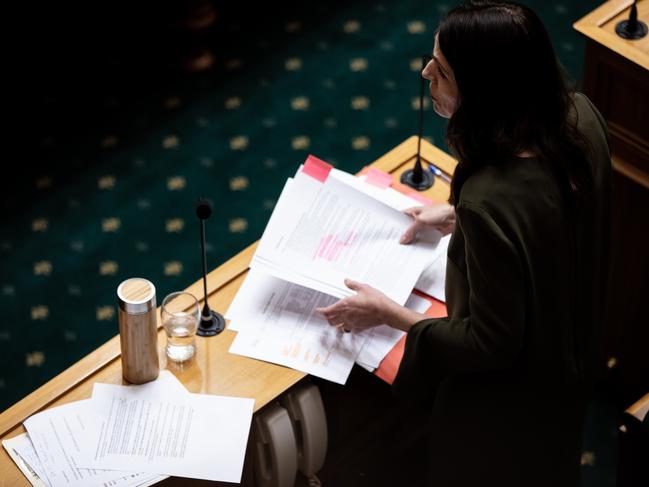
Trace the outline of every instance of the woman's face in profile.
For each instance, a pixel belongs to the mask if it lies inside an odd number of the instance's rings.
[[[435,36],[435,40],[432,59],[425,67],[422,72],[422,77],[430,81],[430,94],[435,112],[445,118],[450,118],[457,108],[459,92],[454,76],[453,71],[439,48],[437,36]]]

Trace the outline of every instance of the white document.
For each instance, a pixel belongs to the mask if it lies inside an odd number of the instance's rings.
[[[95,384],[92,399],[92,406],[98,419],[91,429],[91,436],[98,439],[83,462],[84,466],[95,468],[125,470],[136,468],[143,472],[209,480],[240,482],[254,403],[253,399],[194,394],[172,394],[162,388],[140,386],[136,388],[105,384]]]
[[[420,276],[415,286],[416,289],[443,302],[446,302],[445,288],[447,257],[448,247],[451,235],[447,235],[442,238],[439,243],[433,254],[434,258],[433,262],[428,266]]]
[[[381,325],[368,330],[371,334],[363,347],[355,362],[360,366],[371,372],[375,370],[386,356],[405,334],[403,331],[392,328],[386,325]],[[405,307],[419,313],[424,313],[430,306],[430,302],[423,298],[412,293],[406,302]]]
[[[71,487],[77,486],[82,487],[111,485],[123,487],[138,485],[152,481],[159,481],[167,477],[128,471],[134,470],[132,466],[126,472],[83,468],[80,463],[84,451],[92,447],[95,439],[89,431],[95,423],[99,420],[90,404],[90,400],[83,400],[48,409],[27,419],[24,424],[30,435],[30,441],[19,446],[19,451],[23,457],[29,457],[34,469],[47,485],[54,487],[62,486]],[[157,388],[169,394],[189,394],[185,388],[171,372],[162,370],[157,380],[143,385],[124,386],[128,388]],[[32,448],[37,457],[38,462],[32,457]]]
[[[405,332],[390,327],[386,325],[380,325],[367,331],[370,335],[355,362],[367,371],[372,372],[379,367],[380,363],[405,334]]]
[[[91,406],[91,400],[83,400],[48,409],[27,419],[24,423],[39,459],[45,481],[47,485],[54,487],[87,487],[108,485],[125,487],[138,484],[151,479],[151,475],[133,472],[133,465],[120,471],[87,468],[83,463],[82,459],[86,451],[92,447],[93,437],[91,431],[93,424],[100,420]],[[21,451],[26,451],[27,447],[24,444]]]
[[[344,279],[349,278],[372,285],[400,304],[404,304],[424,268],[432,261],[431,255],[441,236],[438,231],[433,241],[421,241],[407,246],[399,244],[399,238],[413,221],[408,216],[330,176],[323,184],[300,171],[291,183],[286,185],[262,237],[250,267],[262,267],[272,275],[341,298],[354,294],[344,284]]]
[[[415,294],[411,294],[406,302],[405,307],[409,309],[418,313],[425,313],[429,309],[431,305],[430,301],[422,297]]]
[[[338,299],[276,278],[256,269],[251,269],[225,315],[230,321],[228,329],[241,332],[242,337],[234,339],[231,352],[287,366],[340,383],[345,383],[354,362],[372,372],[378,365],[405,333],[384,324],[361,333],[342,333],[328,324],[314,309],[332,304]],[[338,379],[332,378],[329,369],[304,358],[324,357],[330,354],[332,362],[340,364],[337,369],[342,372]],[[411,293],[405,306],[422,314],[431,306],[429,301]],[[349,344],[358,345],[358,338],[365,339],[360,352],[344,349]],[[328,349],[326,345],[339,339],[341,346],[333,350]],[[298,353],[293,355],[280,352],[300,350],[307,352],[302,356]],[[272,347],[279,347],[279,353],[273,351]],[[356,360],[351,358],[356,354]]]
[[[28,434],[26,433],[20,436],[22,440],[14,446],[15,450],[20,456],[31,468],[36,475],[46,483],[47,478],[41,462],[30,438]]]
[[[34,487],[47,487],[41,464],[30,440],[28,434],[24,433],[7,440],[2,441],[3,446],[8,454],[28,480]]]
[[[339,180],[395,209],[402,211],[409,208],[423,206],[421,202],[410,197],[390,187],[385,188],[381,188],[366,182],[366,175],[356,176],[338,169],[332,168],[328,176]]]
[[[279,279],[252,267],[225,316],[231,320],[228,328],[239,332],[231,346],[230,352],[286,366],[342,384],[345,383],[357,356],[369,334],[344,333],[329,324],[315,309],[333,304],[338,299],[324,293]]]

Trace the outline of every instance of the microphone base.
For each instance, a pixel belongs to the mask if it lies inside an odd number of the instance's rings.
[[[225,321],[224,317],[220,314],[210,309],[211,318],[206,319],[201,314],[201,319],[199,325],[197,329],[197,335],[204,337],[214,336],[222,332],[225,328]]]
[[[434,180],[434,176],[427,170],[422,170],[422,176],[421,181],[415,183],[413,179],[414,175],[414,169],[408,169],[401,175],[400,182],[419,191],[423,191],[433,186]]]
[[[629,29],[629,20],[625,20],[620,22],[616,26],[616,33],[621,37],[625,39],[634,40],[642,38],[647,35],[648,31],[647,24],[642,21],[637,20],[636,27],[634,30]]]

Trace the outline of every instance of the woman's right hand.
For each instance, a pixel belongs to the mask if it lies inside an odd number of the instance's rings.
[[[402,236],[400,240],[400,244],[408,244],[414,241],[418,232],[426,228],[434,228],[440,231],[444,235],[450,234],[453,230],[455,225],[455,210],[453,206],[447,203],[435,203],[430,205],[405,209],[404,213],[411,217],[414,221]]]

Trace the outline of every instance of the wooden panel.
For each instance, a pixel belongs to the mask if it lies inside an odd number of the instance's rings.
[[[624,40],[615,33],[615,27],[620,20],[628,18],[631,1],[625,0],[610,0],[574,24],[575,29],[584,34],[587,38],[584,79],[584,90],[598,108],[606,120],[609,128],[612,152],[617,156],[618,163],[613,167],[649,189],[649,95],[649,35],[639,40]],[[649,24],[649,2],[639,2],[638,7],[638,17]]]
[[[649,390],[649,361],[647,357],[647,345],[649,341],[649,322],[646,301],[649,294],[649,228],[647,215],[649,211],[649,191],[620,174],[615,174],[613,184],[612,243],[610,269],[610,290],[608,300],[608,312],[605,326],[604,351],[607,357],[615,358],[616,367],[612,372],[623,403],[630,403]]]
[[[620,37],[613,31],[619,19],[628,18],[629,10],[632,0],[609,0],[575,23],[573,27],[588,38],[598,44],[603,46],[645,69],[649,71],[649,36],[639,41],[627,40]],[[647,23],[649,16],[649,2],[639,2],[638,7],[638,17]]]
[[[587,37],[584,84],[584,90],[606,119],[610,135],[614,171],[612,202],[612,237],[610,279],[608,298],[609,307],[604,332],[604,354],[615,359],[616,367],[613,373],[623,399],[628,400],[644,393],[649,386],[649,363],[646,359],[646,345],[649,341],[649,333],[644,302],[649,292],[647,277],[649,270],[649,229],[646,215],[649,210],[649,74],[649,36],[638,41],[624,40],[614,33],[616,23],[628,17],[631,1],[612,0],[605,3],[575,24],[575,28]],[[639,18],[649,24],[649,2],[638,3]]]
[[[623,170],[633,173],[633,179],[649,188],[649,115],[649,72],[632,63],[606,48],[590,41],[586,48],[585,80],[584,90],[606,119],[611,139],[611,149],[622,162]]]
[[[258,411],[291,387],[306,377],[304,373],[280,366],[227,353],[236,333],[226,330],[216,337],[198,338],[195,358],[185,364],[168,363],[164,351],[166,341],[164,332],[159,325],[158,349],[161,368],[170,370],[192,392],[255,398],[254,410]],[[0,414],[0,439],[10,438],[24,432],[22,422],[30,416],[46,408],[90,397],[94,382],[123,384],[120,357],[119,336],[116,336],[19,402]],[[257,244],[254,243],[231,259],[208,274],[208,300],[210,307],[222,313],[226,311],[244,279]],[[377,160],[372,165],[390,173],[398,175],[413,164],[417,146],[417,137],[411,137]],[[2,475],[2,486],[30,485],[3,448],[0,452],[0,471]],[[452,174],[455,167],[455,160],[423,139],[422,144],[422,159],[433,162],[447,173]],[[436,178],[436,184],[423,194],[433,199],[447,200],[449,189],[447,184]],[[196,296],[203,296],[202,278],[185,289]],[[201,485],[205,482],[182,479],[171,479],[164,484]],[[161,324],[158,307],[158,323]]]

